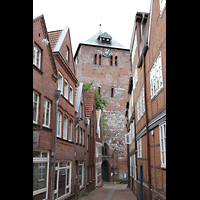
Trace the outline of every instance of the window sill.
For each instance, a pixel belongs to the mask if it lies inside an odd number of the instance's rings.
[[[33,64],[33,68],[39,73],[42,75],[43,73],[38,67]]]

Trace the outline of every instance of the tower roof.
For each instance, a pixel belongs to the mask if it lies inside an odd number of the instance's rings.
[[[103,32],[98,32],[98,33],[94,35],[90,38],[81,44],[87,44],[97,46],[102,46],[106,47],[117,48],[126,49],[126,47],[112,39],[112,35],[111,37],[107,32],[101,33]]]
[[[75,59],[77,54],[79,50],[81,45],[85,45],[96,46],[112,48],[120,49],[125,50],[131,50],[127,48],[121,44],[111,38],[113,37],[111,36],[106,32],[103,33],[100,31],[94,35],[84,42],[80,43],[79,43],[78,47],[74,56],[74,60]]]

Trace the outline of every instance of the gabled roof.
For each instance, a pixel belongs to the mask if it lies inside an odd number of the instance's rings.
[[[85,102],[86,116],[87,117],[90,119],[91,117],[91,113],[93,108],[94,96],[95,94],[92,92],[85,92],[84,95]]]
[[[52,46],[52,51],[55,52],[59,51],[62,44],[67,33],[69,29],[69,27],[67,26],[62,30],[53,31],[49,32],[50,40],[51,41],[53,42],[54,46]]]
[[[58,31],[54,31],[48,32],[49,35],[52,48],[52,51],[54,49],[58,40],[59,36],[62,31],[63,30],[56,30]]]
[[[57,69],[54,57],[52,50],[51,42],[50,39],[47,29],[44,17],[44,15],[42,14],[38,16],[33,16],[33,30],[35,25],[37,24],[35,24],[39,19],[41,23],[42,27],[43,25],[43,30],[42,28],[45,37],[46,37],[48,41],[50,41],[49,45],[47,45],[48,49],[50,53],[50,55],[49,53],[51,59],[53,70],[56,76],[55,78],[57,79]]]

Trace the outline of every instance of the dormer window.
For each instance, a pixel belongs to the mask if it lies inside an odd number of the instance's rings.
[[[105,33],[100,34],[97,39],[102,43],[109,44],[111,44],[111,40],[112,38],[107,32],[103,32]]]

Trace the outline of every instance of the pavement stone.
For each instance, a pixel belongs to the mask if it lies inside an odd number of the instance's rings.
[[[127,188],[127,184],[114,184],[111,182],[104,182],[104,184],[101,188],[97,188],[91,192],[90,193],[88,196],[81,197],[80,200],[131,200],[137,200],[136,196],[134,194],[131,190]]]

